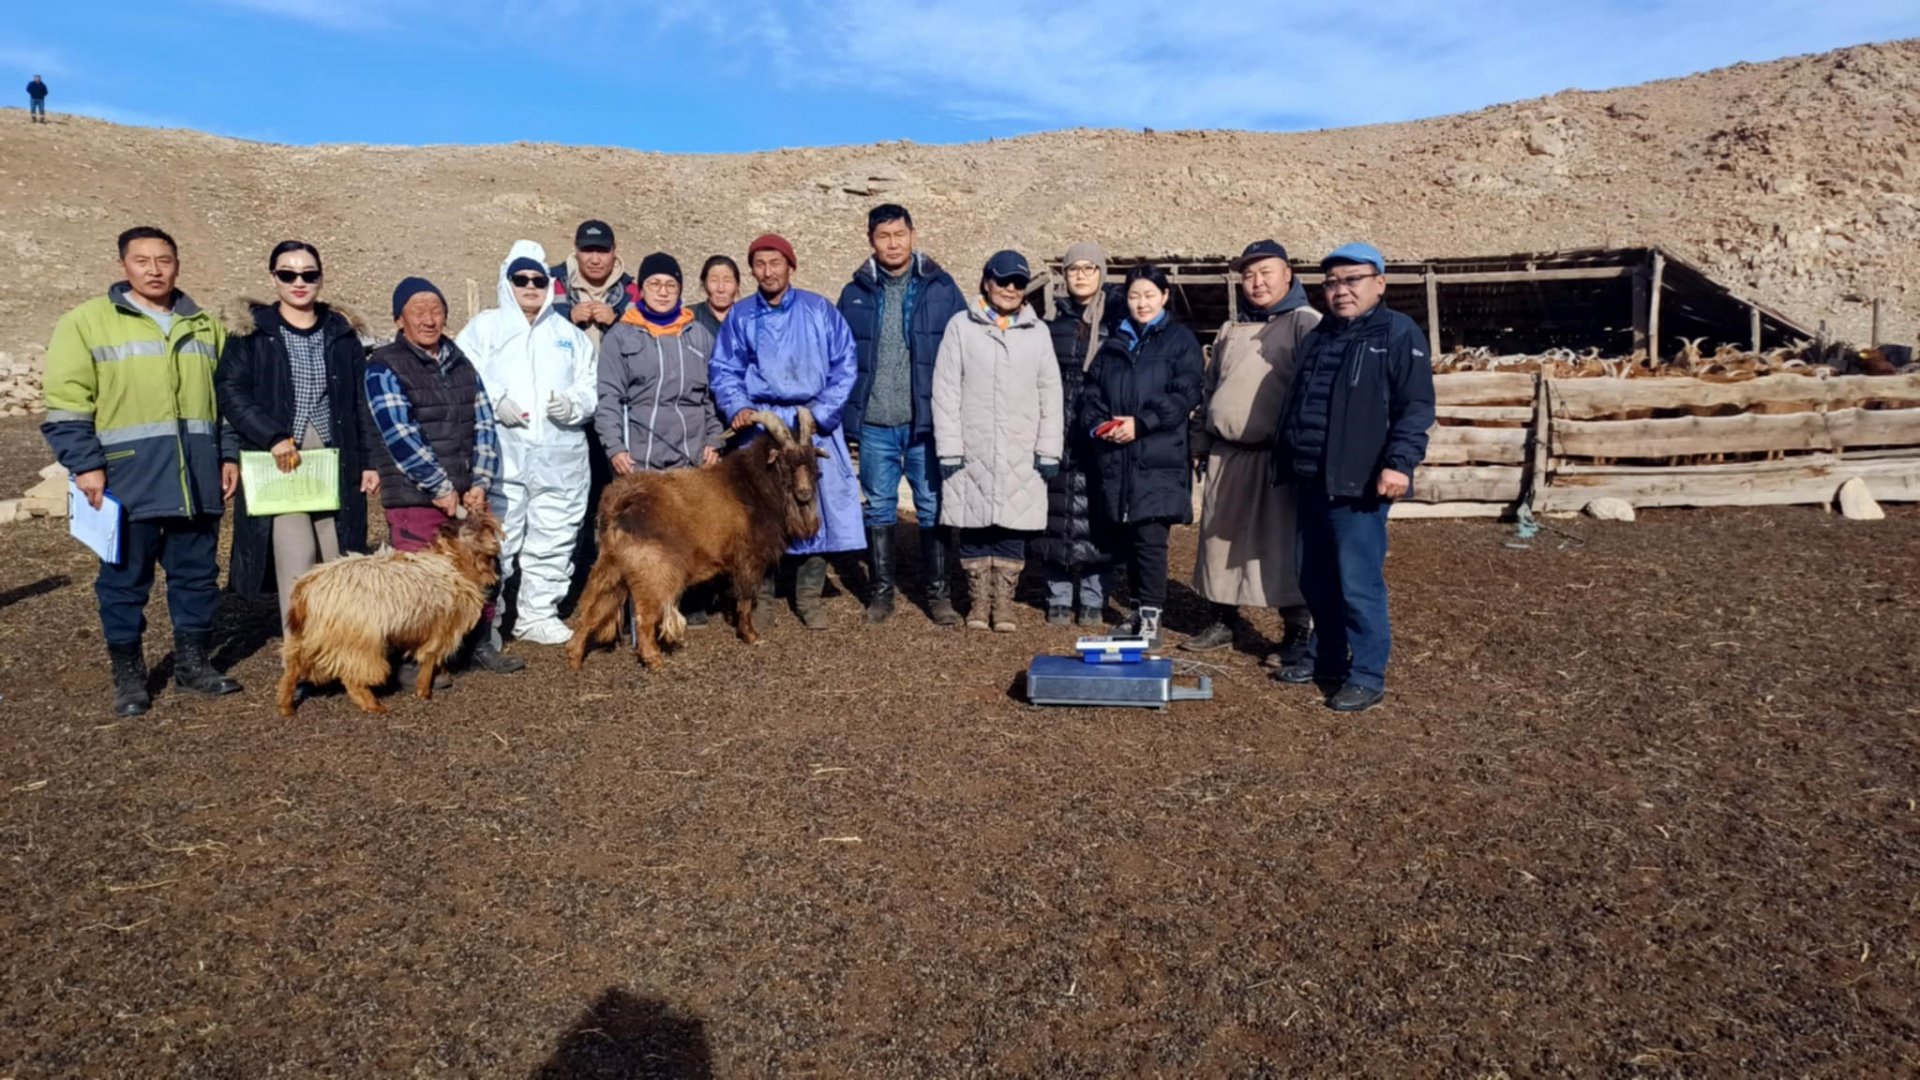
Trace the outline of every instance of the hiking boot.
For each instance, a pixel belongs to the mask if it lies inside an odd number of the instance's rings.
[[[179,633],[175,635],[174,668],[174,682],[178,687],[209,696],[222,696],[240,692],[242,688],[238,682],[214,669],[209,658],[210,633]]]
[[[1279,667],[1271,676],[1276,680],[1287,684],[1305,685],[1315,681],[1315,666],[1311,661],[1297,660]]]
[[[1025,565],[1024,560],[1012,560],[996,558],[991,560],[993,592],[991,618],[993,631],[1003,633],[1014,632],[1017,628],[1014,597],[1019,577]]]
[[[1264,665],[1271,668],[1279,668],[1299,661],[1305,656],[1312,630],[1311,617],[1305,607],[1290,607],[1281,609],[1284,629],[1283,638],[1274,652],[1269,653],[1263,661]]]
[[[967,558],[961,560],[961,567],[967,579],[970,604],[965,624],[967,629],[984,631],[992,629],[991,614],[993,586],[993,560],[989,558]]]
[[[483,625],[475,630],[475,637],[471,638],[465,661],[461,666],[463,670],[478,670],[494,674],[513,674],[526,668],[526,663],[523,659],[504,655],[494,641],[490,628]],[[403,686],[412,684],[403,682]]]
[[[1082,611],[1077,620],[1079,628],[1097,630],[1105,627],[1105,620],[1103,612],[1097,608],[1090,608]]]
[[[797,566],[795,576],[794,603],[797,616],[806,628],[815,630],[826,629],[830,624],[822,599],[826,576],[827,564],[823,555],[806,556]]]
[[[924,528],[920,530],[921,574],[928,616],[937,625],[947,627],[958,626],[963,621],[952,603],[951,583],[948,568],[949,545],[945,533],[940,528]]]
[[[865,610],[865,621],[870,624],[883,624],[893,615],[896,593],[894,562],[893,526],[871,526],[867,530],[870,587],[870,597]]]
[[[1049,625],[1062,626],[1070,625],[1073,620],[1072,608],[1065,606],[1049,605],[1046,615],[1046,621]]]
[[[1384,690],[1347,683],[1326,700],[1327,708],[1337,712],[1349,713],[1365,711],[1379,704],[1384,698]]]
[[[152,703],[147,687],[148,672],[143,657],[141,643],[135,642],[127,644],[108,644],[114,686],[113,715],[123,718],[146,714]]]
[[[1181,642],[1179,646],[1182,650],[1200,652],[1215,651],[1231,645],[1234,639],[1233,629],[1226,622],[1216,620],[1200,632]]]

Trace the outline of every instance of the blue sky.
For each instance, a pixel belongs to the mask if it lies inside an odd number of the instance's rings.
[[[54,110],[280,142],[489,143],[521,140],[673,151],[736,151],[905,139],[932,143],[969,141],[1071,126],[1298,130],[1435,116],[1572,88],[1599,89],[1866,42],[1920,35],[1920,4],[1910,0],[1749,0],[1510,0],[1216,3],[1117,0],[1094,4],[994,4],[945,0],[800,0],[772,5],[716,0],[182,0],[166,4],[21,4],[0,23],[0,69],[47,76]]]

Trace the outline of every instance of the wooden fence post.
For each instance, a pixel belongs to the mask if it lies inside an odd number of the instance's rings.
[[[1874,298],[1871,303],[1871,322],[1870,347],[1879,347],[1882,343],[1882,299]]]
[[[1758,354],[1762,349],[1762,318],[1761,313],[1757,305],[1749,304],[1750,314],[1750,329],[1751,351]]]
[[[1649,292],[1648,332],[1651,362],[1657,367],[1661,358],[1659,351],[1661,311],[1664,273],[1666,260],[1663,253],[1656,249],[1653,256],[1652,277]]]
[[[1550,460],[1550,420],[1549,379],[1544,374],[1536,376],[1535,413],[1533,420],[1533,438],[1534,444],[1531,462],[1531,474],[1526,487],[1526,498],[1529,509],[1537,514],[1542,504],[1542,495],[1548,484],[1548,468]]]
[[[1646,265],[1634,268],[1632,279],[1632,321],[1633,335],[1632,352],[1638,358],[1650,358],[1648,335],[1649,300],[1647,287],[1649,274]]]
[[[1439,314],[1437,294],[1437,279],[1429,266],[1423,273],[1427,310],[1427,331],[1431,359],[1440,357],[1440,343]]]

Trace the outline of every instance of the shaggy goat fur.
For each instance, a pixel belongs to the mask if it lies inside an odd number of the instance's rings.
[[[350,699],[366,713],[387,712],[371,691],[390,677],[389,652],[396,649],[410,655],[420,668],[415,692],[423,700],[430,699],[434,675],[478,622],[488,592],[497,581],[502,528],[490,514],[475,513],[460,521],[448,520],[426,551],[404,553],[387,549],[373,555],[352,555],[314,568],[296,581],[291,597],[278,701],[282,716],[294,715],[296,686],[303,680],[316,685],[341,681]]]
[[[812,444],[814,421],[802,408],[796,437],[776,416],[759,412],[754,418],[765,430],[709,468],[633,473],[615,480],[602,496],[599,514],[600,552],[579,601],[575,632],[567,650],[569,666],[578,671],[589,648],[615,638],[623,605],[631,598],[636,626],[637,656],[651,668],[662,660],[660,644],[678,644],[687,625],[677,605],[685,588],[721,576],[730,577],[736,601],[736,631],[743,643],[757,643],[752,617],[762,577],[776,564],[790,542],[815,536],[821,525],[816,495],[820,458],[826,455]]]

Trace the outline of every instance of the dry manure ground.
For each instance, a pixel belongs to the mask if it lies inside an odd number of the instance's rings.
[[[915,610],[872,630],[843,593],[825,634],[783,620],[758,650],[705,630],[654,676],[606,652],[573,676],[554,649],[533,649],[523,676],[467,678],[433,704],[398,697],[390,718],[366,718],[335,694],[277,718],[271,610],[228,605],[220,637],[247,694],[209,702],[166,692],[147,719],[111,722],[86,557],[47,521],[7,528],[0,579],[0,1076],[661,1076],[1894,1075],[1920,1068],[1916,960],[1920,514],[1901,508],[1877,526],[1797,510],[1651,513],[1634,526],[1563,522],[1521,550],[1497,523],[1395,525],[1390,571],[1400,632],[1389,704],[1345,720],[1256,670],[1267,616],[1219,664],[1216,701],[1166,711],[1034,710],[1014,696],[1025,658],[1070,636],[1029,617],[1016,635],[942,633]],[[1173,621],[1192,630],[1199,606],[1183,592]]]

